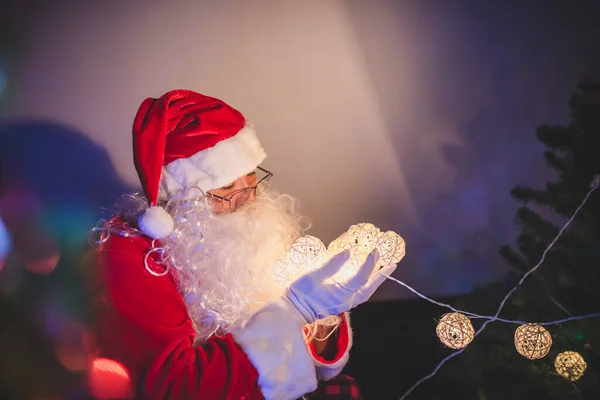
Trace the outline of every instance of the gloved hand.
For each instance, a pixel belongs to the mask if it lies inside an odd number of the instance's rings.
[[[396,263],[386,267],[371,276],[375,268],[379,257],[377,250],[372,251],[353,277],[344,282],[325,283],[325,281],[339,271],[350,256],[350,250],[345,250],[330,259],[324,266],[309,273],[293,282],[285,292],[283,300],[299,312],[305,323],[312,323],[319,319],[332,315],[337,315],[350,310],[368,300],[377,289],[385,280],[387,275],[391,274],[396,269]]]

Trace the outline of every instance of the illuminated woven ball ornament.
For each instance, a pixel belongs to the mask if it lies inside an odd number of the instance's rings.
[[[327,253],[324,244],[318,238],[308,235],[298,239],[287,253],[282,256],[275,262],[274,271],[274,277],[276,282],[282,286],[286,287],[299,277],[312,270],[317,268],[326,261]]]
[[[453,349],[461,349],[467,346],[474,338],[474,329],[468,317],[460,313],[447,313],[442,316],[436,328],[437,335],[441,342],[446,346]]]
[[[540,325],[531,323],[519,326],[515,331],[514,340],[516,350],[525,357],[532,360],[543,358],[548,354],[552,345],[552,338],[549,332],[543,327]]]
[[[584,359],[579,353],[571,351],[566,351],[558,354],[555,360],[555,367],[558,374],[562,376],[568,380],[573,382],[578,380],[584,375],[587,365]]]
[[[360,223],[352,226],[344,233],[336,239],[326,248],[319,238],[311,236],[303,236],[294,243],[289,251],[277,260],[274,267],[274,278],[277,283],[284,287],[305,274],[324,265],[331,257],[346,249],[350,250],[350,258],[331,280],[346,280],[355,275],[359,268],[365,261],[370,252],[377,248],[380,255],[378,266],[382,268],[399,262],[405,256],[405,243],[402,237],[392,231],[382,232],[371,223]]]

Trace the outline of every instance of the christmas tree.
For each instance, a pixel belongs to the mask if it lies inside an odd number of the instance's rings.
[[[539,262],[544,251],[565,223],[574,213],[590,189],[590,184],[600,172],[600,82],[588,80],[580,83],[570,102],[571,122],[566,126],[541,125],[537,131],[537,138],[546,148],[544,155],[547,164],[556,174],[556,178],[541,189],[518,185],[511,192],[512,196],[523,204],[515,214],[520,231],[515,247],[505,246],[499,252],[512,268],[507,282],[479,289],[459,301],[456,307],[492,316],[506,292],[529,270]],[[552,346],[549,353],[541,359],[529,360],[517,352],[514,342],[515,331],[518,325],[494,322],[470,344],[462,357],[449,368],[455,370],[444,375],[443,380],[450,379],[464,388],[469,387],[474,398],[484,399],[533,398],[553,399],[584,398],[600,398],[600,318],[591,318],[546,327],[552,336]],[[541,322],[600,312],[600,190],[594,192],[546,257],[542,266],[515,291],[500,316],[512,320]],[[588,365],[582,378],[572,382],[557,374],[555,360],[558,354],[566,351],[578,352]]]

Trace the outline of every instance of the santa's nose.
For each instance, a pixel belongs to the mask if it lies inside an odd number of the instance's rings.
[[[246,202],[250,201],[251,202],[256,200],[256,191],[254,190],[249,190],[249,192],[250,192],[247,200],[246,201]]]
[[[236,200],[235,208],[238,208],[249,202],[252,202],[256,200],[256,194],[255,190],[251,189],[255,185],[255,180],[250,176],[245,176],[241,178],[242,182],[246,189],[242,192],[235,196]]]

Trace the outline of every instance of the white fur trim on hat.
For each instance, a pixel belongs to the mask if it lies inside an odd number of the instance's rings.
[[[138,225],[143,232],[154,239],[161,239],[166,237],[174,230],[174,222],[170,214],[166,210],[161,207],[154,206],[147,209],[138,220]]]
[[[286,306],[282,301],[278,300],[261,308],[239,332],[232,333],[234,339],[243,349],[259,374],[258,383],[265,400],[294,400],[317,389],[316,369],[306,345],[302,331],[303,323]]]
[[[253,171],[266,158],[266,154],[258,139],[254,129],[251,125],[247,125],[235,135],[218,143],[214,147],[203,150],[187,158],[178,159],[164,166],[162,171],[159,198],[163,199],[168,198],[177,193],[181,193],[190,188],[196,186],[205,191],[215,189],[231,183],[240,177]]]

